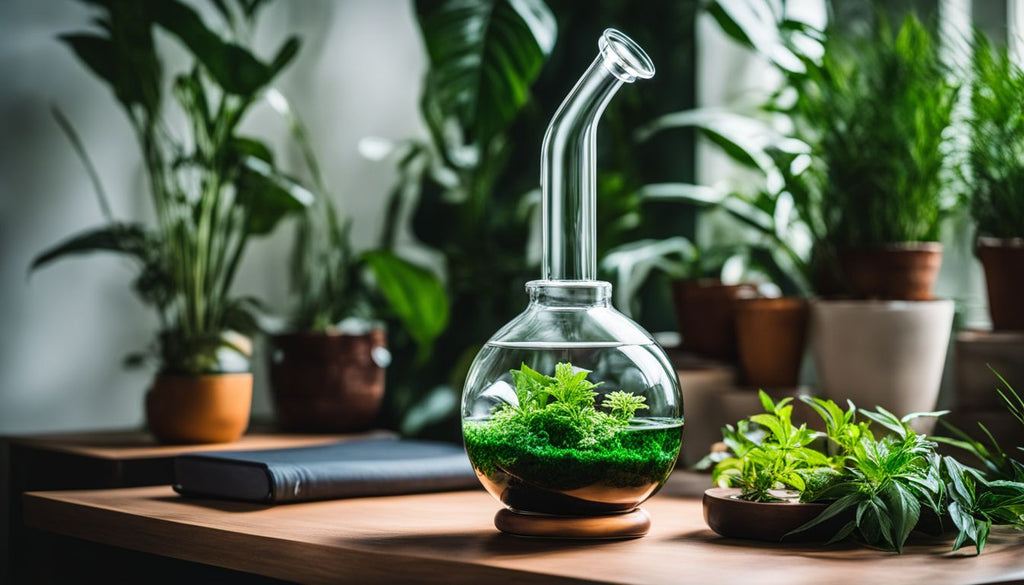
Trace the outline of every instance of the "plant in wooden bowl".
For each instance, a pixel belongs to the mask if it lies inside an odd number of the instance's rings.
[[[725,428],[723,435],[729,451],[715,455],[714,481],[729,489],[715,488],[705,493],[705,516],[710,527],[724,536],[775,541],[808,538],[833,542],[852,537],[869,546],[900,552],[913,530],[941,534],[950,524],[957,529],[953,549],[972,541],[980,554],[992,524],[1024,528],[1024,483],[991,476],[934,451],[937,445],[930,437],[915,432],[908,423],[915,418],[941,416],[944,412],[916,413],[900,418],[885,410],[859,411],[851,402],[845,410],[827,399],[803,399],[822,417],[825,433],[792,424],[789,398],[775,403],[762,391],[761,396],[766,412]]]
[[[207,27],[198,11],[176,0],[143,3],[124,1],[86,3],[99,7],[94,31],[63,35],[61,39],[93,74],[108,84],[127,115],[138,140],[156,219],[154,227],[115,219],[94,168],[68,121],[58,114],[58,120],[85,163],[108,224],[82,233],[42,253],[33,263],[34,269],[66,256],[97,251],[115,252],[134,260],[138,271],[134,287],[142,300],[156,309],[161,329],[151,350],[129,356],[133,365],[155,357],[159,370],[146,401],[149,426],[160,440],[168,442],[220,442],[236,440],[248,426],[252,389],[249,336],[256,331],[256,300],[235,295],[231,288],[247,245],[254,238],[270,234],[281,219],[311,203],[312,194],[276,168],[272,151],[262,140],[243,134],[240,127],[248,112],[298,52],[298,38],[289,38],[269,61],[261,60],[242,44],[258,15],[261,2],[213,3],[228,32],[223,35]],[[156,51],[155,34],[158,28],[185,47],[193,62],[173,76],[174,111],[164,99],[163,73],[168,67]],[[184,128],[174,128],[174,116],[183,116]]]
[[[1024,330],[1024,307],[1019,301],[1020,292],[1024,287],[1024,153],[1024,117],[1020,105],[1024,97],[1024,71],[1011,59],[1007,48],[995,49],[983,34],[979,33],[975,40],[971,100],[971,138],[969,152],[971,176],[970,211],[977,224],[978,238],[976,253],[985,270],[990,311],[994,330]]]

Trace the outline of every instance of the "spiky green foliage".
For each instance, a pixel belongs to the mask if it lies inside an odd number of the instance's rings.
[[[821,195],[820,210],[828,242],[835,247],[871,247],[896,242],[938,240],[940,221],[956,199],[945,192],[947,137],[958,89],[940,60],[938,45],[926,26],[911,14],[895,32],[882,16],[870,35],[851,37],[836,30],[827,30],[820,64],[808,66],[804,77],[793,79],[798,94],[792,114],[802,137],[811,145]]]
[[[756,501],[793,500],[830,503],[818,517],[790,533],[797,534],[827,522],[842,521],[830,543],[852,536],[869,545],[901,552],[911,532],[918,528],[924,510],[943,520],[950,520],[957,530],[953,550],[972,542],[980,555],[993,524],[1024,528],[1024,465],[1007,456],[994,440],[991,449],[957,431],[962,438],[943,440],[969,450],[987,464],[985,473],[935,453],[936,441],[914,431],[909,424],[914,418],[940,416],[945,412],[911,413],[901,418],[880,407],[873,411],[859,410],[850,402],[846,411],[830,400],[802,398],[823,420],[826,433],[813,433],[792,424],[788,399],[775,403],[762,392],[761,397],[766,412],[722,429],[724,440],[731,452],[718,460],[713,476],[720,485],[741,487],[741,498]],[[1020,400],[1009,386],[1002,393],[1012,411]]]
[[[791,419],[792,412],[791,397],[775,403],[761,390],[759,394],[766,413],[752,416],[749,420],[739,421],[735,427],[728,425],[723,431],[723,440],[735,456],[717,463],[713,473],[713,480],[720,485],[727,485],[741,488],[741,498],[758,502],[773,502],[782,500],[780,489],[803,491],[807,486],[807,477],[813,470],[830,467],[830,462],[826,456],[809,446],[821,435],[803,425],[794,426]]]
[[[1024,110],[1020,107],[1024,99],[1024,71],[1013,62],[1006,47],[996,49],[980,31],[975,37],[971,102],[971,138],[969,156],[972,179],[970,198],[970,209],[981,235],[1002,238],[1024,237]]]

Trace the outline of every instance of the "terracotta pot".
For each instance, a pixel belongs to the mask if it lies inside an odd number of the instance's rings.
[[[979,238],[976,249],[976,255],[984,267],[991,318],[994,330],[1009,330],[1024,331],[1024,303],[1021,298],[1024,293],[1024,239],[1019,238],[1009,239],[984,238]]]
[[[881,406],[900,416],[913,412],[934,410],[938,396],[952,327],[954,304],[951,300],[909,302],[905,301],[838,301],[816,300],[811,302],[810,337],[821,395],[843,405],[850,398],[859,408],[870,409]],[[933,421],[918,418],[915,427],[926,432]]]
[[[372,426],[379,412],[384,394],[385,373],[381,353],[387,356],[384,330],[378,329],[362,335],[336,334],[290,334],[274,336],[271,340],[270,380],[278,421],[281,427],[289,431],[312,432],[360,432]]]
[[[891,300],[931,300],[933,286],[942,262],[942,245],[936,242],[909,242],[890,244],[876,249],[848,250],[839,253],[839,258],[841,269],[854,295],[860,298]]]
[[[824,503],[773,502],[769,503],[754,502],[738,499],[740,490],[736,488],[713,488],[705,491],[703,498],[703,509],[705,521],[711,529],[722,536],[773,542],[787,541],[826,540],[835,534],[848,520],[848,515],[840,514],[805,532],[788,537],[784,535],[819,516],[829,505]]]
[[[147,423],[151,431],[160,442],[173,444],[192,443],[222,443],[235,441],[243,435],[249,423],[252,396],[253,378],[251,373],[231,373],[196,376],[158,376],[146,396]]]
[[[682,337],[682,349],[705,356],[730,361],[736,357],[735,316],[735,301],[740,298],[757,296],[755,286],[748,284],[726,285],[717,280],[685,280],[672,282],[672,289],[679,331]]]
[[[785,388],[794,387],[798,384],[801,364],[804,356],[808,311],[806,299],[791,297],[738,300],[735,305],[736,329],[740,360],[746,385],[764,388]]]

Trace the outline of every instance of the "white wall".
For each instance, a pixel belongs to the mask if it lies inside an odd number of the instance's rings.
[[[81,135],[111,197],[115,215],[124,219],[148,219],[151,213],[137,148],[127,121],[105,85],[91,76],[54,36],[87,27],[90,11],[72,1],[6,0],[0,4],[0,232],[0,424],[0,433],[11,433],[136,426],[142,424],[142,399],[152,371],[126,372],[120,365],[122,356],[151,342],[156,319],[135,298],[128,287],[133,274],[126,262],[105,254],[62,261],[27,277],[27,267],[36,253],[77,231],[101,224],[102,218],[84,169],[47,111],[51,103],[62,107]],[[392,164],[364,161],[356,151],[357,140],[366,135],[400,138],[422,133],[416,107],[425,59],[409,2],[402,0],[309,0],[271,5],[256,36],[257,49],[266,57],[288,33],[298,32],[306,42],[298,59],[279,85],[306,120],[329,185],[346,212],[358,218],[353,235],[357,246],[371,245],[380,226],[383,199],[394,178]],[[273,306],[283,307],[287,299],[287,262],[290,228],[251,246],[235,288],[261,297]],[[280,156],[287,156],[286,129],[269,109],[254,110],[246,130],[272,139]],[[258,366],[254,413],[269,413],[265,376]],[[185,54],[167,38],[160,43],[179,67]]]

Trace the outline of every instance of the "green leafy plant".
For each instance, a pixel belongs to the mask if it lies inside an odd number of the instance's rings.
[[[1006,47],[996,49],[983,33],[978,32],[975,37],[972,73],[970,126],[971,136],[969,151],[972,191],[969,196],[971,212],[981,235],[1002,238],[1024,237],[1024,136],[1024,116],[1019,105],[1024,97],[1024,71],[1012,60]]]
[[[687,202],[700,207],[722,209],[761,240],[756,252],[757,264],[783,288],[790,291],[832,293],[837,280],[836,255],[840,249],[875,247],[897,242],[936,240],[941,222],[960,204],[954,190],[948,131],[958,88],[940,61],[934,37],[918,19],[909,15],[895,32],[881,13],[869,34],[853,34],[833,26],[822,31],[787,16],[784,3],[768,0],[751,2],[711,2],[707,10],[727,35],[765,58],[782,76],[783,85],[753,111],[729,111],[707,108],[669,114],[638,130],[638,138],[645,141],[671,128],[696,128],[739,164],[758,171],[762,178],[750,184],[704,187],[685,184],[649,185],[650,197]]]
[[[588,381],[590,371],[576,368],[571,363],[558,363],[552,377],[536,371],[525,364],[511,372],[516,400],[498,405],[487,417],[463,421],[463,437],[471,461],[483,475],[498,484],[514,480],[526,489],[567,490],[599,484],[620,488],[657,487],[664,482],[675,463],[681,442],[681,421],[653,424],[635,419],[636,412],[647,409],[645,397],[622,391],[607,392],[599,407],[597,401],[599,384]]]
[[[310,192],[276,168],[272,152],[261,140],[240,134],[239,127],[246,114],[298,52],[298,38],[288,38],[269,61],[261,60],[240,43],[254,24],[263,1],[213,2],[214,12],[223,19],[227,37],[212,31],[194,9],[175,0],[139,3],[128,0],[86,0],[99,11],[94,31],[61,35],[61,39],[93,74],[108,84],[129,119],[141,149],[156,219],[155,227],[116,220],[84,147],[63,115],[56,118],[84,160],[108,224],[76,236],[44,252],[32,263],[33,270],[65,256],[94,251],[115,252],[133,259],[139,271],[133,287],[144,302],[156,308],[161,328],[154,351],[163,373],[196,374],[248,368],[246,342],[238,334],[252,334],[256,328],[256,299],[232,296],[232,283],[249,240],[270,233],[284,216],[302,209],[314,199]],[[187,71],[173,75],[172,94],[177,108],[187,121],[188,137],[180,137],[167,121],[169,115],[161,89],[165,67],[153,43],[156,28],[167,33],[187,50],[194,61]],[[145,354],[129,357],[131,364],[144,360]]]
[[[826,430],[822,435],[793,425],[787,399],[774,404],[764,392],[760,393],[765,412],[723,429],[723,438],[730,451],[716,456],[713,478],[719,485],[741,487],[740,498],[761,502],[785,501],[824,502],[830,504],[818,517],[790,533],[799,533],[827,522],[843,521],[829,542],[853,536],[868,545],[901,552],[912,530],[920,530],[923,511],[940,520],[949,519],[958,533],[953,544],[954,550],[973,542],[978,553],[984,548],[991,527],[997,524],[1024,528],[1024,483],[998,476],[1005,463],[1002,459],[990,462],[988,474],[936,453],[936,441],[913,430],[909,423],[917,417],[941,416],[944,412],[912,413],[901,418],[880,407],[873,411],[858,410],[851,402],[845,410],[829,400],[802,398],[821,418]],[[956,441],[970,450],[975,444]]]
[[[821,474],[813,473],[820,469],[831,469],[831,463],[827,456],[809,446],[821,435],[803,425],[794,426],[791,419],[792,411],[791,398],[786,398],[775,404],[765,392],[758,393],[766,413],[754,415],[749,421],[739,421],[735,427],[728,425],[723,431],[723,440],[735,456],[720,461],[714,468],[713,479],[717,484],[742,487],[741,498],[757,502],[777,502],[792,498],[794,494],[781,491],[786,489],[801,492],[807,489],[808,478],[816,484]]]
[[[594,389],[600,386],[587,380],[590,371],[577,369],[568,363],[558,363],[552,377],[541,374],[523,364],[519,370],[512,371],[518,405],[505,404],[493,414],[492,425],[519,426],[546,433],[551,443],[562,447],[579,448],[592,447],[613,437],[617,429],[627,427],[637,410],[646,409],[645,397],[622,391],[610,392],[601,405],[608,413],[595,408],[597,393]]]
[[[449,313],[448,302],[441,280],[430,271],[387,250],[371,250],[357,255],[350,240],[351,218],[342,222],[334,204],[309,139],[307,130],[284,96],[272,89],[268,101],[288,122],[309,176],[315,200],[298,219],[292,255],[291,287],[297,299],[290,325],[293,330],[324,333],[336,330],[345,319],[357,319],[362,328],[369,327],[378,316],[394,316],[402,325],[403,329],[418,345],[418,359],[422,362],[429,357],[433,340],[446,328]]]

